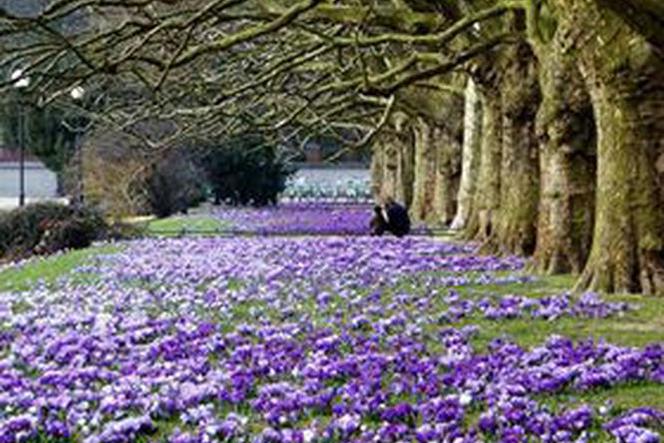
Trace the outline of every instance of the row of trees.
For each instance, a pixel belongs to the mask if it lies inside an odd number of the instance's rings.
[[[388,192],[409,203],[415,217],[463,228],[466,237],[481,241],[486,250],[534,255],[536,266],[544,272],[579,272],[579,288],[655,293],[664,293],[664,36],[664,7],[651,0],[345,0],[194,0],[182,3],[162,0],[101,1],[50,0],[35,15],[0,8],[1,70],[19,64],[35,79],[31,90],[45,101],[60,100],[73,85],[93,85],[107,95],[102,109],[86,110],[98,124],[111,126],[134,138],[147,155],[155,155],[191,137],[214,137],[245,132],[250,121],[266,136],[297,151],[315,136],[336,139],[352,149],[373,145],[375,191]],[[167,131],[145,131],[146,125],[166,124]],[[69,17],[76,26],[63,26]]]
[[[465,97],[465,118],[426,116],[407,112],[392,119],[393,136],[386,135],[376,146],[374,173],[377,190],[395,193],[410,205],[415,217],[450,223],[468,238],[480,241],[487,251],[534,255],[534,265],[544,273],[574,272],[580,274],[579,287],[611,291],[664,293],[664,63],[661,41],[655,41],[648,20],[663,20],[662,7],[630,4],[626,11],[613,11],[609,2],[577,1],[529,2],[527,10],[510,13],[493,25],[517,32],[512,43],[468,62]],[[434,98],[434,104],[461,108],[446,101]]]

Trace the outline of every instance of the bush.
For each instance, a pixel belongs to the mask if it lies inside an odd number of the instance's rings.
[[[275,147],[267,144],[262,136],[254,134],[249,134],[236,137],[221,145],[208,148],[202,164],[207,173],[208,179],[217,204],[224,202],[234,205],[245,205],[264,206],[270,204],[276,204],[279,194],[284,191],[288,177],[296,172],[280,154]]]
[[[206,196],[203,178],[205,174],[201,171],[190,156],[178,149],[154,164],[150,174],[145,182],[145,190],[150,212],[160,218],[167,217],[178,212],[186,212],[188,208],[196,205],[205,200]]]
[[[71,207],[55,203],[36,203],[0,215],[0,256],[4,258],[23,258],[34,253],[49,254],[62,249],[74,249],[87,247],[94,241],[104,237],[107,227],[105,221],[96,211],[86,208],[77,210]]]

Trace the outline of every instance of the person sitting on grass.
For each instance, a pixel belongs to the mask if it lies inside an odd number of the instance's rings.
[[[374,205],[374,214],[370,222],[370,230],[372,236],[382,236],[387,229],[387,224],[383,216],[383,209],[381,205]]]
[[[398,237],[402,237],[410,233],[410,220],[406,208],[397,202],[391,197],[385,197],[382,205],[373,207],[375,213],[370,223],[371,233],[373,235],[381,236],[386,231],[391,233]]]

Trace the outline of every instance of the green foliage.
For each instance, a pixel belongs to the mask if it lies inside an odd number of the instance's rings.
[[[78,209],[55,203],[36,203],[0,215],[0,257],[13,259],[25,257],[34,253],[49,254],[64,249],[75,249],[87,247],[95,240],[102,238],[105,234],[107,227],[105,221],[96,211],[86,208]]]
[[[276,204],[279,194],[285,190],[288,177],[295,172],[294,168],[282,157],[275,146],[271,145],[260,134],[247,134],[232,138],[220,145],[207,147],[202,163],[206,171],[217,204],[224,202],[234,205],[243,205],[264,206],[270,204]]]

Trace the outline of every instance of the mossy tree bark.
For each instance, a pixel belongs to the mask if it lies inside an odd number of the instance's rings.
[[[458,230],[464,229],[471,212],[473,199],[478,171],[481,142],[482,121],[481,104],[475,83],[470,77],[466,85],[465,96],[463,138],[461,173],[459,189],[457,196],[457,210],[451,225],[451,229]]]
[[[456,125],[454,121],[445,124],[429,120],[423,117],[418,117],[414,132],[415,136],[415,171],[412,204],[410,210],[413,219],[439,225],[448,225],[456,210],[456,197],[458,190],[460,174],[461,148],[461,125]]]
[[[371,191],[375,200],[379,199],[383,191],[385,176],[384,178],[385,166],[384,168],[385,145],[382,139],[378,138],[372,146],[371,169]]]
[[[442,127],[436,127],[433,134],[436,145],[436,158],[434,186],[433,212],[435,223],[446,226],[450,224],[456,212],[457,206],[457,198],[461,174],[461,153],[462,149],[461,134],[461,125],[450,127],[456,121],[451,121],[450,126]],[[458,122],[462,121],[459,117]]]
[[[577,288],[618,292],[664,294],[664,61],[642,35],[638,34],[611,11],[599,8],[595,0],[555,0],[560,20],[569,22],[569,28],[575,31],[575,52],[592,101],[597,127],[597,187],[596,216],[593,242],[589,258],[578,284]]]
[[[435,179],[437,163],[436,162],[436,145],[433,125],[423,117],[418,117],[414,126],[415,141],[414,152],[414,180],[412,204],[410,208],[410,214],[413,219],[419,221],[430,221],[434,211]]]
[[[540,102],[540,93],[538,81],[538,66],[532,50],[525,40],[506,48],[504,56],[506,60],[501,90],[502,137],[500,171],[500,201],[494,222],[495,228],[486,245],[489,250],[512,254],[529,255],[534,251],[536,236],[536,225],[539,196],[539,166],[538,145],[535,128],[535,118]]]
[[[500,169],[496,165],[501,165],[502,147],[502,108],[498,85],[489,82],[477,84],[482,105],[482,133],[476,187],[469,219],[465,231],[465,238],[485,241],[491,236],[494,226],[494,217],[499,205],[501,180]]]
[[[478,63],[473,78],[478,85],[481,97],[483,113],[481,152],[473,206],[466,230],[466,237],[482,242],[484,251],[493,252],[529,254],[534,250],[537,214],[539,173],[538,148],[534,122],[540,99],[537,77],[537,63],[528,43],[523,39]],[[525,15],[520,11],[514,11],[506,17],[505,26],[516,34],[524,34],[526,27]]]
[[[383,150],[383,179],[380,190],[380,198],[387,195],[391,196],[395,196],[399,183],[399,164],[400,160],[399,147],[396,141],[396,137],[392,136],[387,137]]]
[[[395,192],[392,196],[398,201],[403,203],[407,207],[411,206],[413,198],[413,194],[415,174],[415,158],[414,135],[411,122],[404,116],[398,120],[395,127],[396,131],[398,147],[398,159],[397,182]]]
[[[374,148],[372,160],[372,188],[375,199],[388,196],[392,197],[408,206],[411,204],[413,192],[414,168],[414,138],[409,119],[404,113],[396,113],[393,119],[377,140]]]
[[[591,247],[594,218],[596,161],[596,141],[592,105],[574,58],[566,51],[564,38],[570,33],[561,24],[550,42],[533,41],[540,64],[539,79],[542,92],[542,101],[537,116],[537,130],[540,146],[541,192],[534,267],[540,272],[548,274],[569,273],[580,273],[587,259]]]

